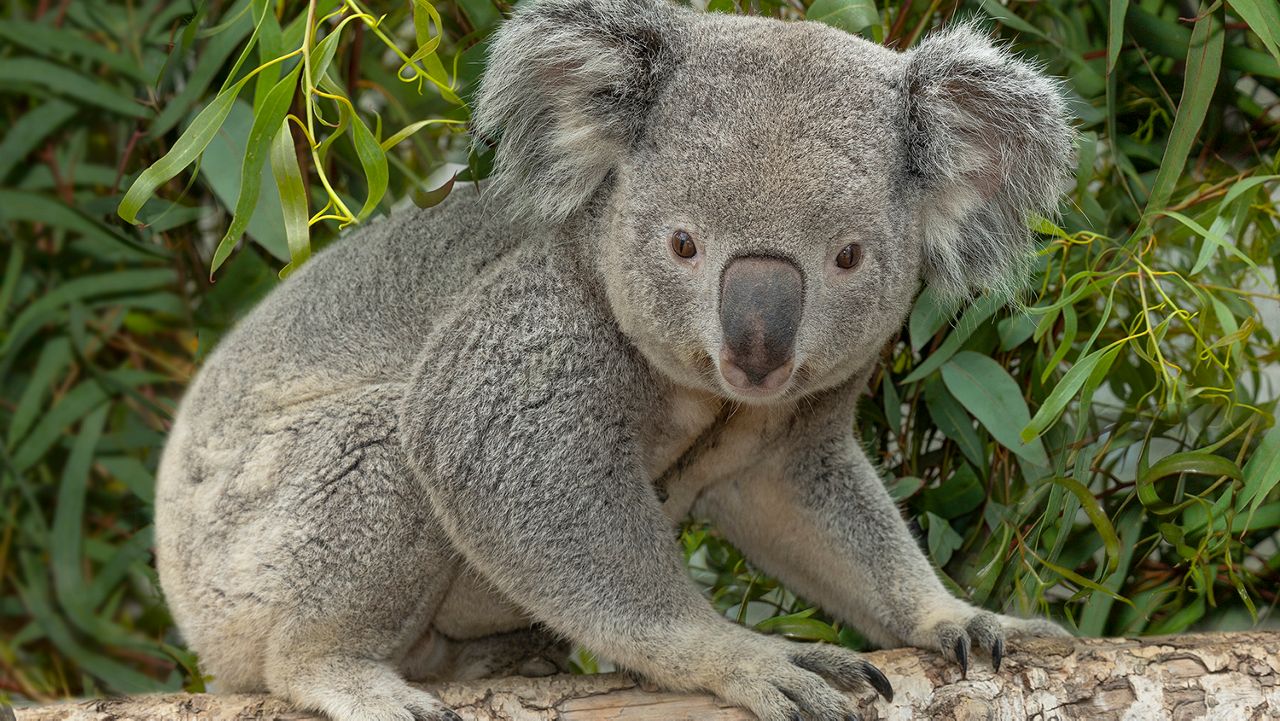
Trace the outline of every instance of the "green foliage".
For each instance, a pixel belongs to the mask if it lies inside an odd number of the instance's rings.
[[[403,197],[428,206],[487,169],[486,156],[471,156],[462,129],[488,34],[510,6],[488,0],[245,0],[211,3],[10,0],[0,24],[0,383],[0,699],[44,699],[68,695],[202,686],[196,660],[181,648],[158,590],[149,552],[153,473],[176,399],[220,333],[313,249]],[[1044,242],[1033,287],[1018,310],[982,298],[955,317],[924,293],[900,339],[886,348],[869,396],[859,400],[863,438],[955,591],[989,607],[1020,612],[1050,609],[1086,634],[1168,632],[1245,623],[1274,609],[1280,577],[1280,431],[1274,423],[1280,353],[1261,309],[1277,310],[1280,77],[1280,13],[1269,0],[1206,3],[1194,19],[1172,0],[1011,1],[711,0],[710,10],[817,19],[902,49],[955,14],[986,16],[1001,35],[1064,79],[1081,122],[1077,187],[1058,222],[1040,221]],[[858,645],[860,639],[749,566],[714,530],[694,525],[681,537],[693,572],[723,613],[771,633]]]

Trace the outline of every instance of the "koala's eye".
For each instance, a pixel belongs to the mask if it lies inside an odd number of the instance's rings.
[[[852,243],[842,248],[836,258],[836,265],[842,269],[852,269],[860,265],[863,255],[863,251],[860,244]]]
[[[684,230],[677,230],[672,235],[670,239],[670,245],[673,252],[679,257],[685,259],[693,258],[697,254],[698,250],[690,234]]]

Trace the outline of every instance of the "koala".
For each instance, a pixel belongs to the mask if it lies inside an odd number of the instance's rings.
[[[1072,173],[1073,134],[1060,85],[971,26],[960,23],[901,53],[822,24],[700,13],[656,0],[526,0],[497,32],[475,102],[474,132],[496,148],[494,176],[431,209],[398,211],[333,244],[292,275],[229,333],[207,360],[181,402],[158,472],[156,522],[158,575],[178,626],[221,692],[268,691],[337,721],[439,721],[458,717],[433,695],[410,682],[561,670],[568,643],[578,644],[667,689],[710,692],[769,721],[852,719],[860,708],[845,691],[893,694],[886,676],[853,650],[757,634],[717,614],[688,576],[675,539],[686,517],[707,519],[756,565],[879,645],[934,649],[965,669],[981,654],[997,669],[1010,638],[1066,633],[1050,621],[998,615],[949,594],[856,439],[855,399],[924,285],[953,300],[1016,288],[1034,248],[1027,216],[1052,213]]]

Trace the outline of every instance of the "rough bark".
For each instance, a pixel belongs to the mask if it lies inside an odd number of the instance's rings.
[[[946,719],[1216,719],[1280,719],[1280,632],[1245,632],[1136,639],[1029,640],[1011,643],[1000,674],[993,674],[985,659],[974,660],[967,679],[961,679],[958,668],[933,654],[914,649],[883,650],[868,655],[890,678],[896,693],[893,703],[868,696],[860,699],[865,719],[941,718]],[[538,679],[512,678],[431,686],[468,721],[750,721],[751,715],[704,695],[673,694],[640,687],[635,680],[615,673],[592,676],[558,676]],[[17,710],[17,721],[147,721],[266,720],[311,721],[315,716],[290,709],[287,704],[265,696],[174,694],[98,700]]]

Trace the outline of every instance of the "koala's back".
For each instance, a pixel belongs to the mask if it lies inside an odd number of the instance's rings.
[[[207,363],[202,375],[225,373],[248,382],[287,384],[294,378],[324,378],[333,383],[401,379],[436,320],[454,304],[479,275],[528,238],[527,231],[499,221],[472,185],[461,186],[441,205],[431,209],[403,208],[346,236],[314,257],[234,328]]]
[[[186,458],[161,466],[158,481],[162,489],[182,476],[200,475],[200,455],[218,475],[234,474],[237,464],[225,461],[225,454],[237,455],[263,435],[265,426],[293,415],[292,409],[376,385],[396,386],[406,380],[424,341],[438,321],[462,303],[478,278],[520,245],[533,239],[528,232],[499,220],[473,186],[461,186],[441,205],[430,209],[403,208],[344,237],[315,256],[277,288],[231,330],[207,360],[185,393],[165,455]]]

